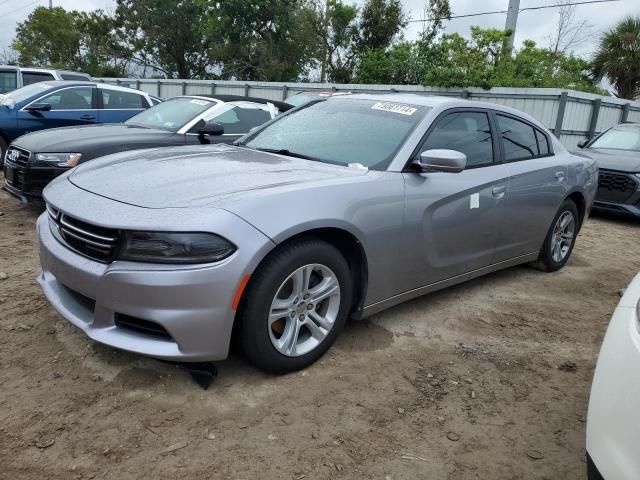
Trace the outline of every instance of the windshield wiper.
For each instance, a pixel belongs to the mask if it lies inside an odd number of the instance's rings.
[[[293,152],[287,149],[267,148],[261,148],[259,147],[254,149],[256,150],[270,153],[274,153],[297,158],[318,161],[323,161],[314,157],[306,155],[299,153]]]

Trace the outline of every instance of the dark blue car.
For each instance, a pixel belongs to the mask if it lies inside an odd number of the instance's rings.
[[[4,155],[10,142],[24,134],[38,130],[60,127],[104,123],[120,123],[160,101],[138,90],[93,82],[75,81],[46,81],[32,84],[0,96],[0,160],[4,160]]]

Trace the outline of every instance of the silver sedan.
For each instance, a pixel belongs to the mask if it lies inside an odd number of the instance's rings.
[[[591,208],[597,185],[597,167],[592,160],[570,154],[539,122],[519,111],[491,104],[435,97],[361,94],[320,98],[275,119],[232,146],[194,146],[145,150],[116,154],[80,166],[51,183],[44,192],[48,210],[37,220],[42,272],[37,278],[54,309],[94,340],[125,350],[176,361],[209,361],[225,359],[233,336],[253,364],[269,372],[285,372],[303,368],[318,359],[333,343],[348,317],[360,319],[415,297],[513,265],[529,262],[548,273],[562,268],[568,260],[580,228]]]

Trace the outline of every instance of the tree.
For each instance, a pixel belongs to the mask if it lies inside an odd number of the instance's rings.
[[[94,76],[111,75],[121,76],[126,72],[128,63],[128,54],[118,47],[115,38],[115,24],[113,19],[99,9],[90,13],[67,11],[60,7],[51,9],[39,7],[32,12],[25,22],[18,24],[12,46],[18,53],[20,63],[29,65],[82,70]]]
[[[329,80],[341,83],[349,83],[357,63],[358,50],[357,46],[359,33],[357,24],[358,10],[355,6],[345,4],[340,0],[325,0],[325,4],[318,0],[314,7],[314,12],[311,20],[319,48],[319,61],[321,69],[321,81]]]
[[[366,52],[372,50],[388,48],[402,33],[402,29],[407,26],[407,18],[403,10],[400,0],[367,0],[362,8],[359,24],[359,47],[361,51]]]
[[[592,61],[591,72],[594,80],[601,81],[606,78],[614,85],[616,96],[627,99],[634,99],[640,97],[640,17],[627,17],[601,36],[598,48]]]
[[[161,72],[169,78],[206,78],[210,64],[208,53],[210,40],[206,33],[209,17],[212,13],[212,2],[204,2],[196,0],[182,0],[178,2],[171,0],[117,0],[116,20],[121,38],[121,47],[132,52],[132,61],[140,66],[149,67]]]
[[[558,12],[558,20],[555,28],[553,34],[548,37],[550,51],[555,54],[561,53],[565,54],[582,44],[592,36],[593,31],[593,27],[587,20],[580,20],[576,18],[576,6],[571,4],[571,0],[556,0],[555,4],[559,7]]]
[[[225,0],[214,5],[207,30],[210,43],[210,56],[212,61],[221,67],[221,78],[233,78],[251,80],[280,81],[293,81],[300,77],[311,63],[316,51],[314,43],[315,37],[311,24],[311,9],[301,0]]]

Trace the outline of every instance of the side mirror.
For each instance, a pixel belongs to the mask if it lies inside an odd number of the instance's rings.
[[[440,149],[431,149],[421,153],[419,158],[413,163],[421,172],[437,172],[460,173],[466,168],[467,158],[465,154],[456,150]]]
[[[219,136],[224,134],[224,128],[221,124],[214,122],[207,123],[198,130],[198,134],[202,136],[206,135],[211,136]]]
[[[34,103],[27,107],[26,110],[31,111],[50,111],[52,108],[51,104],[43,103]]]
[[[586,146],[589,142],[589,140],[585,140],[578,142],[577,147],[581,149],[585,148]]]

